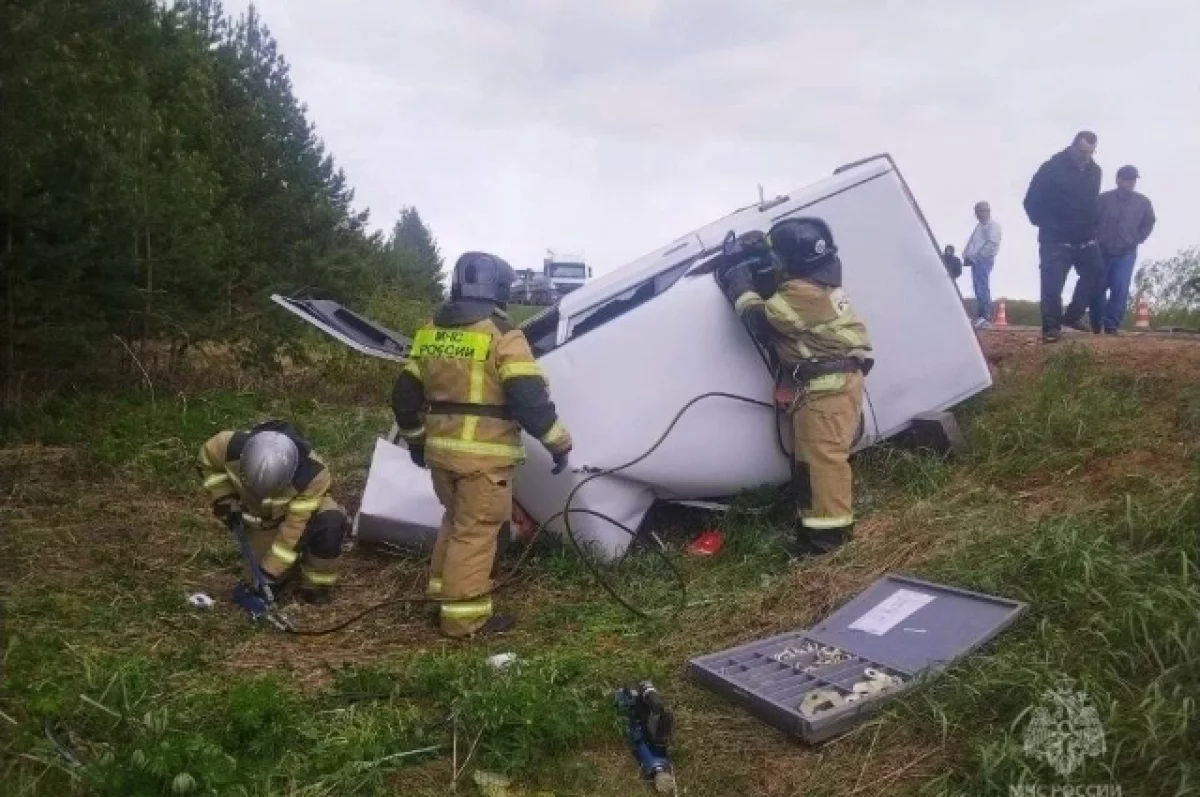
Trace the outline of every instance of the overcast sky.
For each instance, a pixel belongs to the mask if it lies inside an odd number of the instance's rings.
[[[296,92],[378,228],[389,228],[401,206],[415,205],[434,232],[449,263],[467,247],[495,251],[517,267],[539,266],[546,247],[581,251],[598,272],[610,270],[756,199],[758,182],[771,197],[818,180],[843,163],[886,150],[895,157],[941,242],[963,247],[973,226],[972,203],[987,198],[1005,233],[992,284],[995,296],[1037,298],[1036,237],[1020,206],[1031,172],[1082,128],[1096,130],[1105,189],[1113,187],[1117,166],[1133,162],[1144,176],[1137,187],[1153,200],[1160,223],[1140,255],[1159,258],[1200,242],[1200,3],[1195,0],[902,0],[608,0],[594,3],[526,0],[258,0],[256,5],[290,63]],[[239,15],[249,3],[227,0],[226,11]],[[969,274],[959,284],[969,294]]]

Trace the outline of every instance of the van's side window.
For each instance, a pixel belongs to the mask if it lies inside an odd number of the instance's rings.
[[[614,319],[664,292],[677,282],[696,260],[694,256],[686,259],[668,269],[596,307],[591,308],[580,315],[573,321],[570,332],[570,340],[578,337]]]

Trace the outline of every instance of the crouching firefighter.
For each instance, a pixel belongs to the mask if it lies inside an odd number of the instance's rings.
[[[819,218],[792,218],[776,223],[765,238],[758,232],[728,240],[716,278],[750,332],[771,345],[783,371],[782,382],[796,391],[788,409],[794,436],[794,480],[798,503],[799,527],[789,552],[798,557],[824,554],[849,541],[853,527],[852,474],[848,458],[861,422],[865,376],[873,365],[869,335],[842,290],[842,268],[829,226]],[[761,272],[764,264],[773,263],[779,283],[774,294],[765,300],[754,288],[751,269]]]
[[[299,581],[298,598],[306,603],[327,603],[337,579],[338,562],[350,523],[343,509],[328,495],[332,483],[328,469],[309,444],[289,423],[271,420],[247,430],[218,432],[203,445],[197,458],[204,486],[213,501],[213,514],[228,524],[241,517],[263,576],[274,593]]]
[[[439,599],[439,622],[442,633],[453,638],[506,631],[515,623],[511,617],[493,613],[492,590],[512,514],[512,482],[515,466],[524,460],[521,428],[540,441],[552,455],[556,475],[566,467],[572,443],[568,431],[558,419],[544,376],[534,359],[525,335],[510,323],[504,311],[515,275],[511,267],[497,256],[470,251],[459,258],[452,272],[451,300],[437,309],[432,324],[417,331],[409,359],[395,383],[392,400],[396,423],[416,465],[430,468],[434,489],[445,510],[432,557],[427,595]]]

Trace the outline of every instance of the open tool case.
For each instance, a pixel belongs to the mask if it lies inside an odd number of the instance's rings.
[[[690,660],[687,671],[705,686],[736,701],[768,724],[810,743],[819,743],[853,728],[889,701],[983,645],[1015,621],[1027,606],[1023,603],[890,574],[883,577],[811,630],[797,630]]]

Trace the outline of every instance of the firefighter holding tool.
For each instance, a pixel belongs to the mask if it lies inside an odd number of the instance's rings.
[[[842,290],[842,268],[829,226],[820,218],[800,217],[778,221],[765,237],[759,232],[727,237],[715,278],[749,330],[761,340],[768,341],[795,396],[788,407],[794,435],[795,478],[800,524],[789,552],[799,557],[826,554],[850,540],[854,522],[852,503],[852,474],[848,459],[861,420],[865,377],[873,365],[869,335]],[[774,294],[765,300],[755,288],[754,275],[759,275],[774,267],[779,282]]]
[[[247,430],[218,432],[201,447],[197,462],[204,486],[213,501],[213,514],[230,525],[240,518],[249,535],[249,542],[266,583],[276,593],[283,586],[299,582],[297,597],[305,603],[327,604],[337,580],[338,562],[350,523],[344,511],[328,494],[331,484],[329,469],[295,428],[285,421],[271,420]]]
[[[442,633],[455,638],[506,631],[514,625],[512,617],[493,613],[492,589],[512,513],[512,481],[516,465],[525,459],[521,438],[522,429],[540,441],[552,455],[555,475],[567,467],[571,440],[550,399],[547,382],[533,356],[524,333],[510,323],[504,310],[515,276],[511,267],[496,255],[470,251],[459,258],[453,270],[450,301],[439,307],[431,324],[416,332],[409,359],[395,383],[392,400],[396,424],[415,464],[430,468],[434,489],[445,510],[433,552],[427,594],[439,600],[439,622]]]

